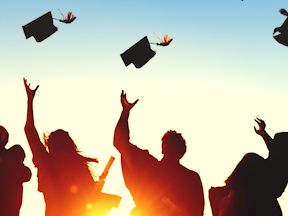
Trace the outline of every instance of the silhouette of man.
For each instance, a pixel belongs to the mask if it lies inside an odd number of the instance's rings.
[[[257,215],[266,216],[282,216],[282,212],[278,202],[277,198],[281,196],[287,185],[288,177],[286,169],[288,160],[287,156],[288,154],[288,132],[276,133],[273,140],[265,130],[266,125],[264,121],[259,118],[255,119],[259,127],[259,129],[254,128],[255,132],[262,137],[269,151],[269,155],[267,159],[265,159],[257,154],[253,153],[249,153],[245,154],[232,173],[225,182],[227,186],[210,189],[210,199],[213,214],[215,216],[253,216]],[[219,204],[213,205],[214,202]]]
[[[114,138],[114,145],[121,154],[121,158],[122,170],[125,183],[131,194],[137,207],[132,210],[131,215],[160,216],[168,216],[173,215],[184,216],[188,215],[193,216],[203,216],[204,204],[204,200],[202,183],[199,175],[195,172],[188,169],[181,165],[179,161],[186,152],[186,144],[181,134],[171,130],[166,132],[162,139],[162,150],[163,158],[159,161],[146,150],[143,150],[130,143],[128,121],[130,110],[134,107],[138,100],[133,103],[128,102],[126,98],[126,94],[122,91],[121,95],[122,113],[115,129]]]
[[[2,126],[0,126],[0,215],[11,216],[19,216],[19,212],[22,204],[23,186],[23,183],[29,181],[31,177],[31,173],[30,169],[23,164],[24,159],[25,157],[25,153],[23,149],[20,145],[15,145],[7,149],[5,147],[8,142],[9,135],[6,129]]]

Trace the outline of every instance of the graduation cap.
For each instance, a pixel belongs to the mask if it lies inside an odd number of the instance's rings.
[[[287,17],[283,24],[279,27],[276,27],[273,32],[273,36],[275,40],[279,43],[283,45],[288,46],[288,13],[285,9],[281,8],[279,11],[281,14]]]
[[[53,19],[51,11],[50,11],[45,14],[27,24],[23,26],[22,27],[27,40],[29,38],[32,36],[34,37],[37,42],[40,42],[44,40],[50,36],[58,30],[56,26],[53,25]]]
[[[157,53],[150,48],[150,44],[148,40],[147,36],[145,36],[139,41],[123,53],[121,54],[120,55],[125,65],[126,66],[127,66],[132,63],[136,68],[140,68],[150,60],[150,59]]]

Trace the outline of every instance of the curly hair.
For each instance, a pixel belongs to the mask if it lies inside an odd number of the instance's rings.
[[[181,133],[177,133],[177,132],[173,130],[169,130],[163,135],[162,140],[162,152],[164,155],[171,156],[177,159],[181,159],[185,153],[186,151],[186,142]]]

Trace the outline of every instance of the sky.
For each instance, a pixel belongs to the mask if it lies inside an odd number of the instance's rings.
[[[10,134],[8,147],[20,142],[26,153],[25,164],[32,169],[32,180],[24,185],[23,203],[20,216],[36,215],[44,216],[44,203],[42,194],[37,191],[37,181],[36,170],[32,163],[32,156],[24,132],[26,100],[23,77],[27,78],[33,87],[40,85],[34,103],[35,123],[40,136],[45,132],[50,132],[62,128],[68,131],[84,155],[97,157],[101,163],[93,167],[96,173],[100,173],[111,155],[117,157],[107,177],[104,191],[122,196],[120,207],[111,211],[110,215],[128,215],[133,205],[133,201],[123,182],[120,165],[120,156],[113,146],[113,132],[121,111],[120,96],[122,88],[127,94],[128,100],[132,101],[139,98],[139,102],[131,112],[130,120],[131,142],[147,150],[157,158],[161,159],[161,137],[169,128],[181,132],[187,143],[187,152],[181,161],[183,165],[199,173],[204,187],[205,201],[205,216],[211,216],[208,194],[209,187],[223,185],[225,180],[245,153],[254,152],[266,158],[268,152],[262,140],[254,131],[254,118],[258,117],[265,120],[268,133],[273,137],[275,133],[288,130],[287,102],[288,76],[286,69],[288,48],[276,42],[272,36],[273,30],[284,22],[285,17],[277,11],[288,6],[284,1],[237,0],[167,1],[159,0],[131,1],[133,0],[111,1],[88,0],[84,1],[66,1],[0,0],[0,18],[1,34],[0,39],[0,94],[2,99],[0,116],[1,124],[6,127]],[[60,10],[64,13],[71,10],[78,18],[68,25],[55,21],[58,31],[42,42],[38,43],[32,37],[27,40],[21,27],[50,10],[54,18],[61,18]],[[168,47],[150,46],[157,54],[139,70],[132,65],[125,66],[119,55],[146,35],[150,42],[156,42],[165,32],[174,39]],[[288,191],[279,200],[284,216],[288,215],[287,201]]]

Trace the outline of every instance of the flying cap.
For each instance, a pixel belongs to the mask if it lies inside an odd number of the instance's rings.
[[[279,11],[281,14],[287,17],[283,23],[280,27],[276,27],[273,32],[273,36],[275,40],[279,43],[283,45],[288,46],[288,11],[285,10],[287,9],[281,8]]]
[[[127,66],[132,63],[136,68],[140,68],[150,60],[150,59],[157,53],[150,48],[150,44],[148,40],[147,36],[145,36],[139,41],[123,53],[121,54],[120,55],[125,65],[126,66]]]
[[[50,11],[45,14],[41,16],[27,24],[23,26],[22,27],[27,40],[29,38],[32,36],[34,37],[37,42],[40,42],[44,40],[50,36],[57,31],[57,27],[53,25],[53,19],[51,11]]]

